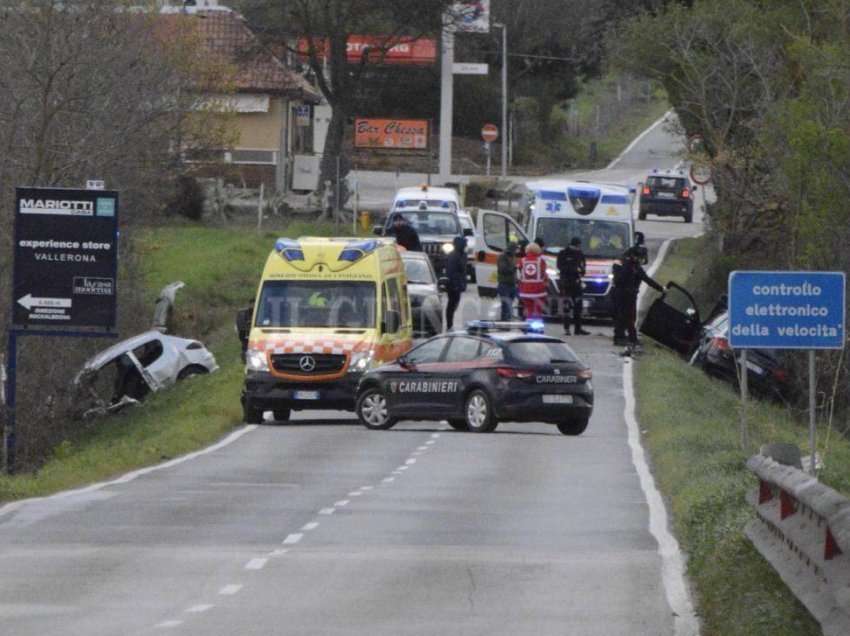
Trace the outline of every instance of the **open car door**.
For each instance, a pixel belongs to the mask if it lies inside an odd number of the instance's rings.
[[[698,308],[691,294],[676,283],[670,282],[667,287],[668,291],[665,297],[659,297],[651,305],[640,327],[640,332],[650,338],[684,355],[689,355],[699,341],[701,325]]]
[[[526,235],[517,223],[509,215],[493,211],[479,210],[477,221],[478,250],[475,255],[475,270],[479,296],[486,297],[495,297],[497,293],[497,259],[504,251],[509,243],[517,244],[522,241],[527,241]]]

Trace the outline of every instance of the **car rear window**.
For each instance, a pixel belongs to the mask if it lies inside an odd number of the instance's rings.
[[[683,190],[686,186],[686,181],[682,178],[652,176],[647,179],[647,185],[654,189],[675,190]]]
[[[563,342],[557,341],[526,340],[511,342],[508,346],[511,356],[522,364],[541,365],[578,362],[578,358],[569,346]]]

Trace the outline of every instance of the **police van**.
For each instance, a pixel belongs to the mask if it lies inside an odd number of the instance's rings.
[[[372,367],[392,361],[410,349],[412,342],[412,325],[405,268],[393,241],[380,239],[308,238],[282,238],[277,241],[267,260],[257,292],[247,336],[245,381],[242,396],[243,415],[247,423],[260,423],[265,411],[272,411],[276,421],[287,421],[292,410],[330,409],[353,410],[357,385],[361,375]]]

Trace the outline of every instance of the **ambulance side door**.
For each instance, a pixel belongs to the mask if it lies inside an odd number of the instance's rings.
[[[513,218],[500,212],[482,210],[478,212],[477,228],[479,240],[475,266],[479,297],[495,297],[497,289],[497,261],[509,242],[514,244],[528,240],[525,233]]]

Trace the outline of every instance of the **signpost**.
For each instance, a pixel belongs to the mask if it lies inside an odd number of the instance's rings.
[[[810,473],[815,475],[815,415],[816,383],[815,352],[819,349],[843,349],[845,341],[845,274],[840,272],[778,271],[737,271],[731,273],[729,279],[729,344],[734,349],[741,349],[741,377],[742,399],[746,407],[748,381],[747,350],[755,348],[764,349],[800,349],[809,351],[809,396],[810,416],[809,441],[811,450]],[[742,411],[742,444],[748,444],[746,424]]]
[[[7,420],[4,443],[7,472],[13,472],[15,460],[15,429],[17,338],[28,335],[78,337],[113,336],[117,318],[118,220],[118,192],[97,189],[17,188],[14,222],[14,237],[11,327],[8,333],[7,366]]]
[[[453,74],[458,75],[488,75],[489,71],[489,65],[485,63],[461,63],[455,62],[453,65]]]
[[[491,176],[491,163],[492,159],[491,152],[491,143],[497,140],[499,135],[499,130],[494,124],[488,123],[483,126],[481,133],[484,143],[484,147],[486,155],[486,175]]]

